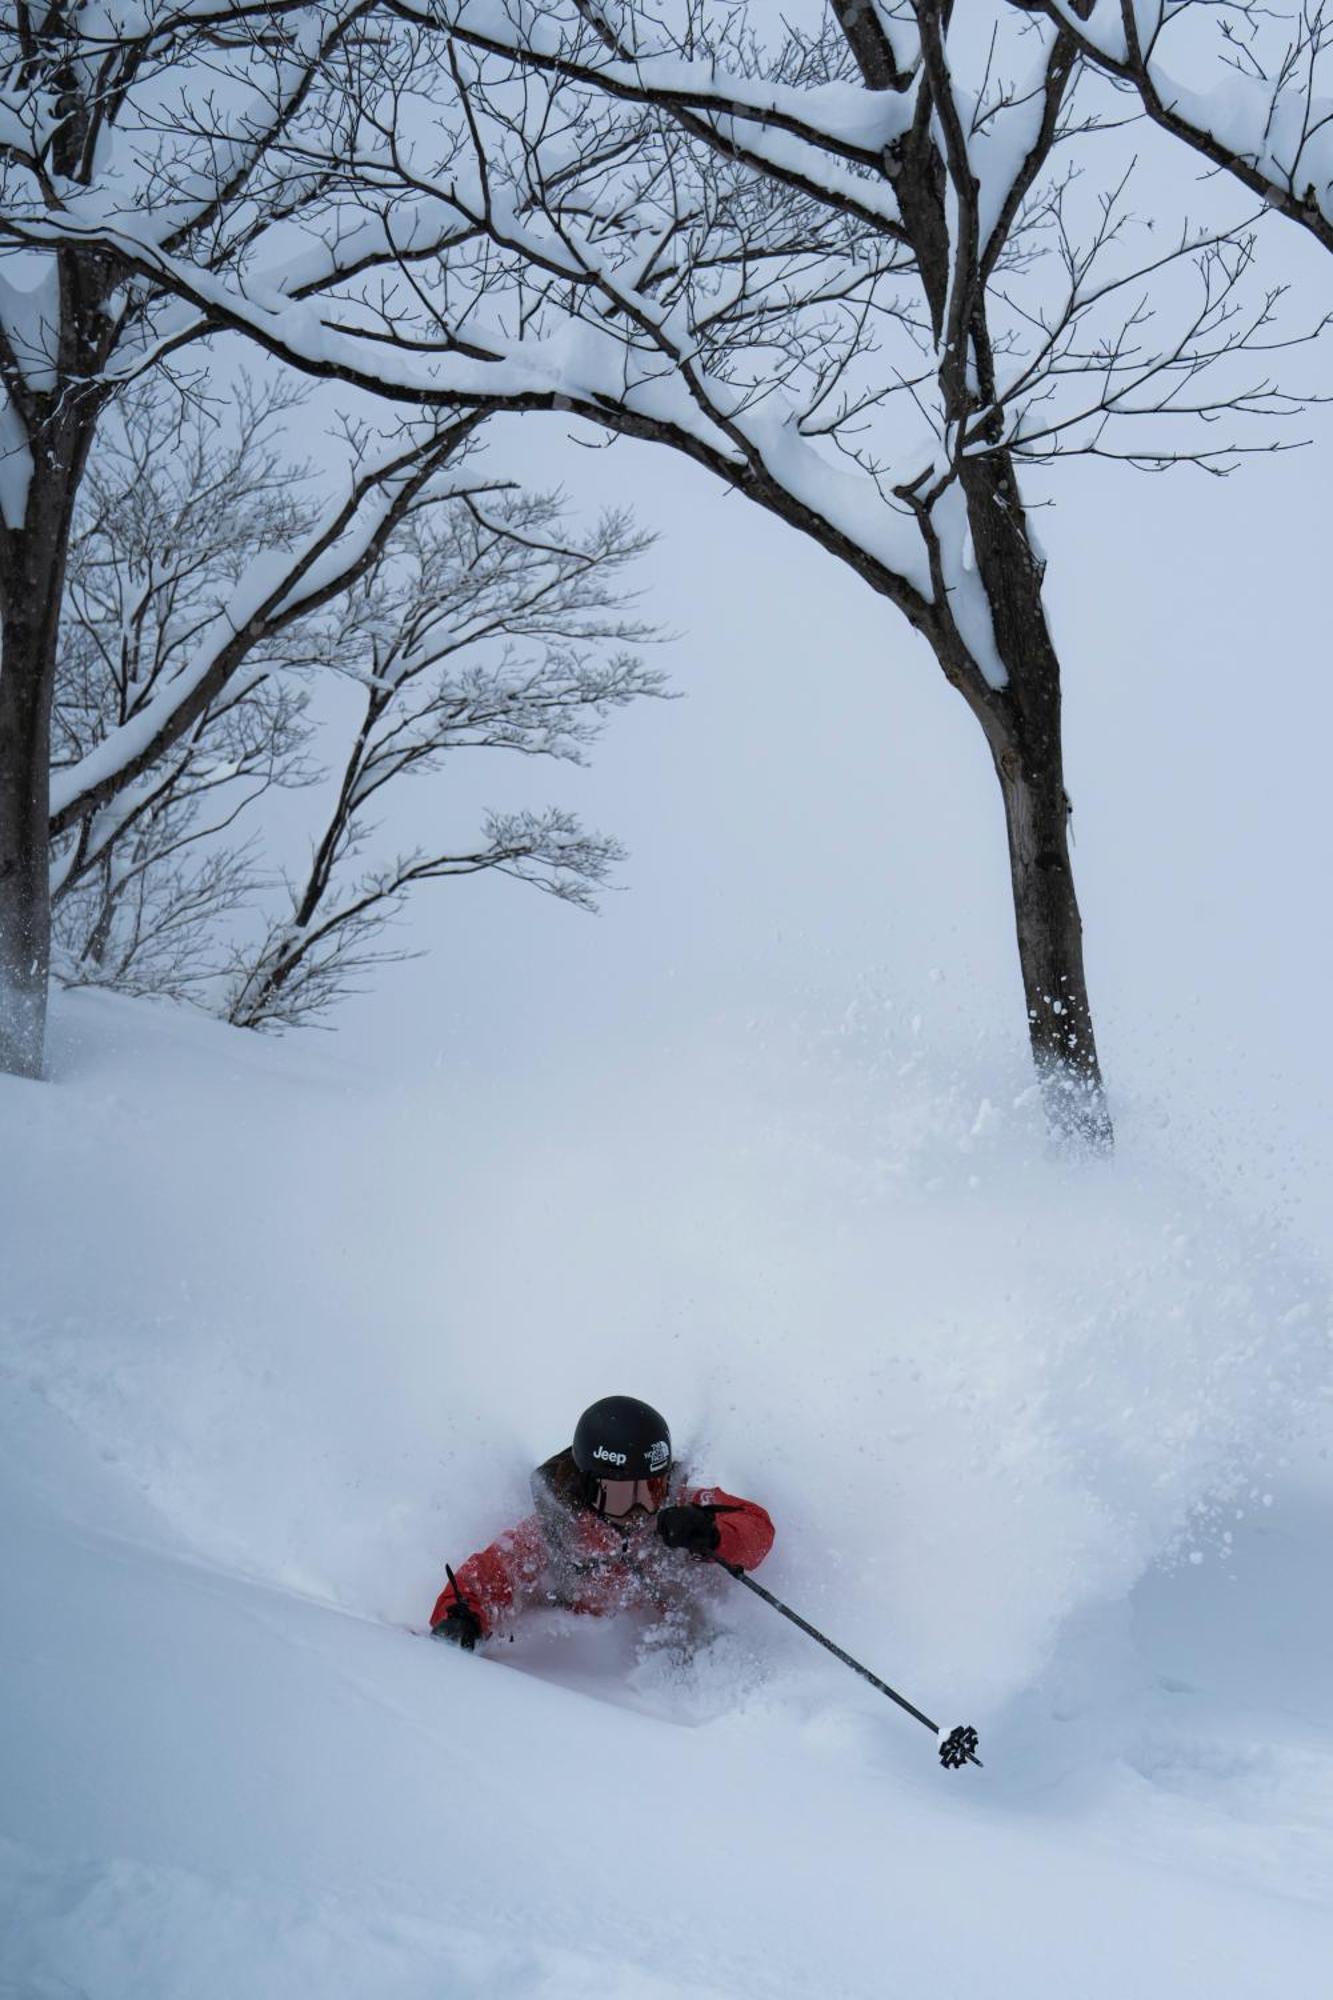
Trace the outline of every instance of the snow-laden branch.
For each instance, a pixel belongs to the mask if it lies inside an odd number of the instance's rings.
[[[1073,38],[1087,61],[1136,95],[1148,118],[1333,251],[1333,10],[1321,0],[1221,10],[1209,0],[1177,0],[1171,5],[1135,6],[1132,0],[1022,0],[1038,5]]]
[[[905,93],[866,91],[849,82],[833,81],[797,89],[776,80],[731,69],[721,60],[692,60],[666,45],[659,31],[656,49],[636,26],[626,35],[594,24],[592,7],[578,7],[566,12],[531,0],[467,0],[394,0],[396,12],[447,31],[455,41],[482,53],[594,88],[617,99],[783,134],[820,153],[873,169],[880,168],[885,150],[909,128],[914,108]],[[616,9],[622,22],[636,10]]]

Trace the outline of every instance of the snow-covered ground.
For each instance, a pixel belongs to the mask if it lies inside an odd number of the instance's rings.
[[[1326,1588],[1333,1491],[1323,1459],[1331,1315],[1318,1252],[1189,1156],[1147,1106],[1121,1105],[1118,1161],[1077,1173],[1047,1159],[1023,1075],[975,1053],[924,1059],[911,1011],[866,1003],[832,1025],[727,1027],[593,1092],[582,1077],[372,1076],[309,1044],[266,1045],[169,1009],[76,995],[58,1007],[51,1085],[0,1082],[7,1265],[0,1328],[0,1994],[28,2000],[241,2000],[250,1996],[1043,1996],[1317,1995],[1333,1962],[1333,1619]],[[583,1403],[622,1390],[664,1406],[694,1468],[766,1502],[780,1530],[764,1579],[941,1720],[979,1726],[985,1770],[942,1773],[926,1733],[739,1588],[722,1601],[714,1643],[683,1661],[650,1630],[532,1619],[488,1655],[462,1656],[418,1636],[443,1570],[523,1510],[528,1468],[565,1441]]]

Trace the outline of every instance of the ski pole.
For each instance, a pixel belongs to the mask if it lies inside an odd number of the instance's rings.
[[[838,1659],[940,1738],[942,1729],[918,1708],[751,1577],[740,1567],[715,1556],[712,1560],[824,1647]],[[975,1754],[980,1743],[975,1728],[960,1725],[939,1743],[940,1760],[946,1769],[960,1768],[968,1762],[981,1766],[983,1761]]]
[[[463,1593],[451,1566],[447,1562],[445,1566],[448,1582],[454,1593],[455,1607],[460,1607],[476,1621],[476,1614],[472,1607]],[[446,1621],[441,1621],[441,1626],[433,1629],[433,1633],[437,1630],[443,1630]],[[476,1622],[480,1631],[480,1621]],[[467,1646],[467,1650],[471,1650],[472,1646]]]

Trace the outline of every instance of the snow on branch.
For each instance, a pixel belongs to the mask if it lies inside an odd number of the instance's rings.
[[[0,213],[0,238],[39,263],[65,244],[102,257],[122,273],[141,341],[210,327],[238,333],[301,372],[440,412],[556,409],[673,446],[824,543],[924,628],[952,621],[937,592],[934,525],[919,502],[980,450],[1113,451],[1120,428],[1135,459],[1228,464],[1243,442],[1205,428],[1215,416],[1280,415],[1284,403],[1218,371],[1242,337],[1219,351],[1125,226],[1108,232],[1054,163],[1087,122],[1075,108],[1078,48],[1071,30],[995,0],[982,38],[927,0],[901,11],[913,30],[894,53],[895,14],[844,8],[821,36],[758,35],[742,9],[544,6],[396,1],[376,42],[353,13],[318,12],[317,32],[280,8],[276,49],[239,42],[236,103],[222,117],[179,53],[171,115],[125,96],[142,203],[116,199],[118,150],[96,180],[70,175]],[[1053,338],[1048,282],[1081,256],[1076,233],[1090,234],[1104,283],[1082,286],[1059,310],[1080,340]],[[1101,355],[1134,353],[1139,395],[1089,396]],[[215,194],[211,206],[179,164],[207,141]],[[1166,427],[1160,452],[1146,433],[1156,383]]]
[[[504,402],[506,377],[532,370],[515,401],[538,406],[542,377],[560,406],[614,431],[657,440],[687,454],[839,555],[949,652],[957,683],[982,703],[1010,674],[966,548],[967,520],[944,496],[980,456],[1017,462],[1078,453],[1226,469],[1241,453],[1285,440],[1246,437],[1245,423],[1286,418],[1300,400],[1265,373],[1244,373],[1244,355],[1271,355],[1321,330],[1284,325],[1280,290],[1252,290],[1253,237],[1181,227],[1167,254],[1129,204],[1129,179],[1117,175],[1105,197],[1062,159],[1110,120],[1082,102],[1078,44],[1064,26],[999,0],[963,26],[933,0],[892,8],[838,7],[819,33],[767,29],[744,8],[502,4],[471,0],[432,7],[400,9],[448,32],[454,130],[467,138],[451,165],[449,192],[514,286],[517,314],[473,318],[478,367]]]
[[[1254,5],[1251,0],[1177,0],[1145,9],[1126,0],[1032,0],[1069,36],[1087,62],[1135,97],[1150,120],[1300,227],[1333,251],[1333,6],[1322,0]]]

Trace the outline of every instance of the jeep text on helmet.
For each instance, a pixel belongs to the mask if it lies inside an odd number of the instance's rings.
[[[602,1476],[613,1467],[615,1478],[636,1479],[667,1475],[672,1458],[669,1428],[659,1412],[637,1398],[615,1396],[602,1399],[585,1410],[578,1420],[571,1449],[575,1465],[586,1479]]]

